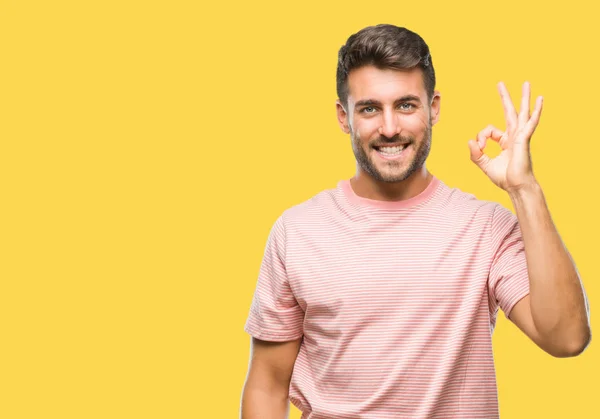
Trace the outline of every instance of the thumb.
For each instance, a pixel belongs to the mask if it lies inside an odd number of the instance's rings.
[[[486,168],[490,160],[489,156],[486,155],[479,147],[477,142],[473,140],[469,140],[468,144],[470,151],[470,156],[472,161],[485,172],[485,168]]]

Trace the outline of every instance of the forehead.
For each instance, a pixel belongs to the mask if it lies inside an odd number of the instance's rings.
[[[426,91],[424,85],[422,69],[418,68],[407,70],[379,69],[373,66],[365,66],[351,71],[348,76],[348,103],[354,103],[360,100],[375,99],[383,102],[396,100],[399,97],[407,95],[413,95],[421,97],[422,99],[426,98]]]

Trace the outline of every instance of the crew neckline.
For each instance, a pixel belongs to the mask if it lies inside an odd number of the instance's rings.
[[[428,185],[421,193],[411,198],[398,201],[389,201],[375,200],[358,196],[353,190],[349,179],[341,180],[338,185],[348,200],[352,203],[361,206],[366,206],[383,209],[407,209],[422,203],[429,199],[434,193],[440,183],[439,179],[437,177],[433,176]]]

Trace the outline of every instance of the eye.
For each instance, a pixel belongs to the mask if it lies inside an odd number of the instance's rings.
[[[376,109],[376,108],[372,106],[368,106],[362,109],[361,108],[361,113],[374,113]]]
[[[409,111],[415,108],[415,106],[413,104],[409,103],[401,103],[399,106],[400,109],[403,110]]]

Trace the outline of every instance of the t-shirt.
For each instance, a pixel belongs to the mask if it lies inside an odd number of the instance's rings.
[[[426,189],[411,199],[393,202],[372,200],[357,196],[347,180],[284,212],[276,221],[269,236],[245,330],[252,336],[267,341],[286,341],[303,338],[291,377],[289,399],[303,414],[301,419],[470,418],[498,418],[497,388],[492,349],[492,335],[499,307],[508,316],[513,306],[530,292],[522,235],[515,214],[496,203],[480,200],[433,177]]]

